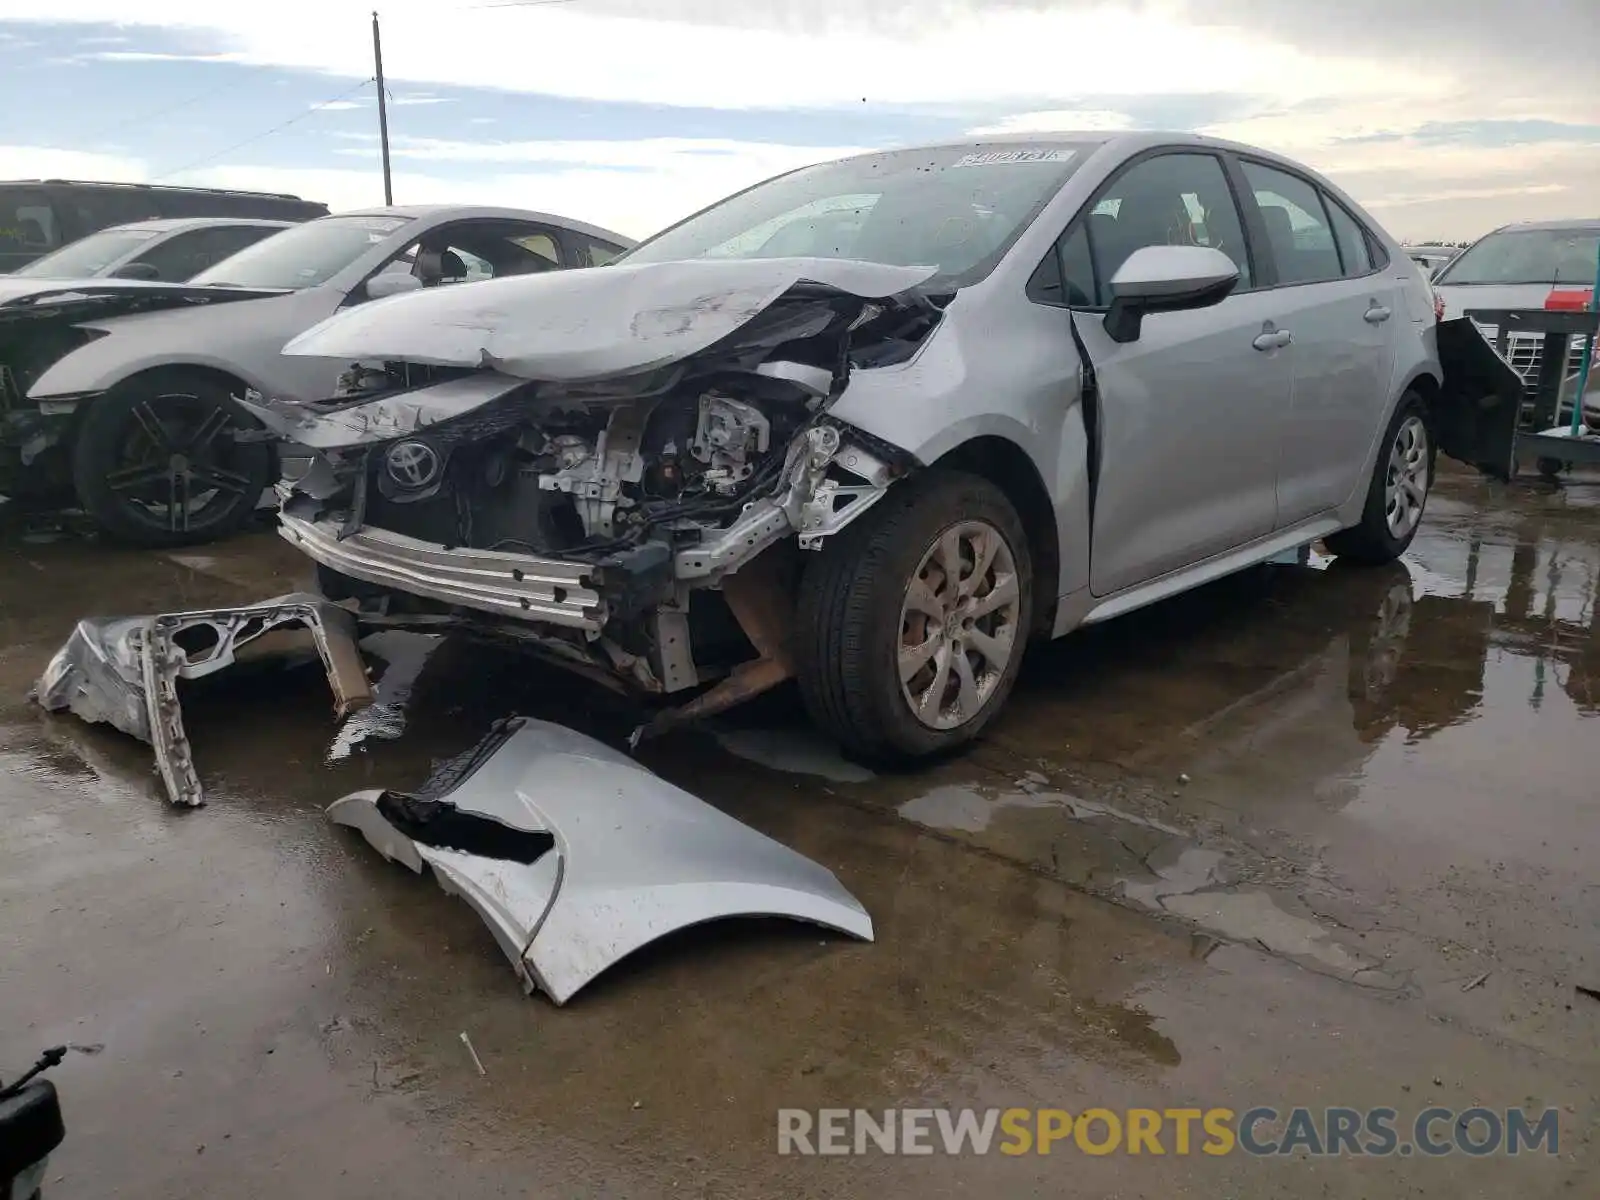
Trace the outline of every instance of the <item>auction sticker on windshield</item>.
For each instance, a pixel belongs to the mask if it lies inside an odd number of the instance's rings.
[[[953,168],[1018,163],[1045,162],[1059,163],[1070,161],[1077,151],[1060,148],[1018,148],[1005,150],[967,153],[950,165]]]

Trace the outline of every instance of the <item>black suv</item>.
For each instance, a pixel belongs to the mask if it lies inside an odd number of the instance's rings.
[[[132,184],[56,180],[0,181],[0,272],[10,272],[63,245],[104,228],[156,218],[211,217],[257,218],[301,221],[329,214],[327,205],[286,194]]]

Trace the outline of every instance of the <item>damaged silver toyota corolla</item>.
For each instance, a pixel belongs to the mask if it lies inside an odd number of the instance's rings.
[[[324,592],[388,614],[440,612],[514,633],[559,663],[640,691],[685,700],[656,723],[712,712],[796,676],[813,716],[859,757],[906,760],[972,739],[1004,704],[1028,641],[1126,612],[1322,537],[1337,555],[1379,563],[1403,553],[1419,526],[1439,450],[1503,475],[1508,470],[1519,385],[1468,324],[1438,325],[1424,280],[1402,250],[1344,193],[1304,168],[1260,151],[1192,136],[1137,133],[989,142],[867,155],[781,175],[695,215],[604,268],[498,281],[375,302],[329,318],[285,349],[352,362],[337,396],[310,406],[251,396],[248,407],[289,442],[280,531],[319,564]]]

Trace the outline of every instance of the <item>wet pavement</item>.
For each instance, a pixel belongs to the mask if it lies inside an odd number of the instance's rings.
[[[245,666],[189,690],[185,712],[210,804],[197,812],[168,808],[143,745],[30,707],[23,693],[80,614],[155,612],[260,599],[307,583],[304,565],[269,532],[179,554],[121,552],[11,522],[0,544],[0,962],[0,1074],[10,1076],[47,1044],[104,1045],[55,1071],[70,1128],[45,1193],[58,1197],[810,1196],[1587,1197],[1599,1194],[1600,1003],[1576,990],[1600,984],[1600,483],[1511,488],[1445,477],[1412,553],[1392,570],[1354,571],[1323,561],[1261,569],[1041,649],[994,730],[970,754],[916,773],[875,777],[819,741],[785,692],[702,729],[649,742],[640,756],[668,778],[832,868],[875,918],[873,946],[782,923],[733,923],[678,936],[627,961],[561,1009],[526,995],[472,911],[325,821],[322,806],[359,787],[411,787],[513,710],[620,740],[637,715],[581,683],[463,640],[384,632],[364,644],[379,676],[377,706],[336,724],[319,667]],[[1331,1159],[1083,1154],[1064,1143],[1051,1156],[798,1158],[776,1154],[778,1107],[1347,1107],[1560,1109],[1560,1156]]]

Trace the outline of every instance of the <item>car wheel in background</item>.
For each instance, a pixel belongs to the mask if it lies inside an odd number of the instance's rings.
[[[994,484],[974,475],[934,470],[907,481],[827,543],[804,575],[799,599],[797,655],[800,686],[811,717],[856,757],[878,763],[905,762],[952,749],[974,739],[1003,705],[1014,684],[1029,637],[1032,617],[1032,568],[1026,536],[1014,508]]]
[[[225,385],[203,377],[171,375],[131,381],[91,403],[79,427],[73,451],[73,480],[80,503],[103,530],[120,541],[146,547],[190,545],[219,539],[239,530],[250,517],[271,480],[274,457],[271,446],[263,441],[239,441],[236,435],[255,423],[233,402]]]
[[[1383,564],[1399,558],[1410,545],[1421,522],[1434,475],[1435,449],[1421,397],[1407,390],[1396,409],[1380,445],[1360,523],[1326,538],[1324,543],[1332,554],[1362,564]]]

